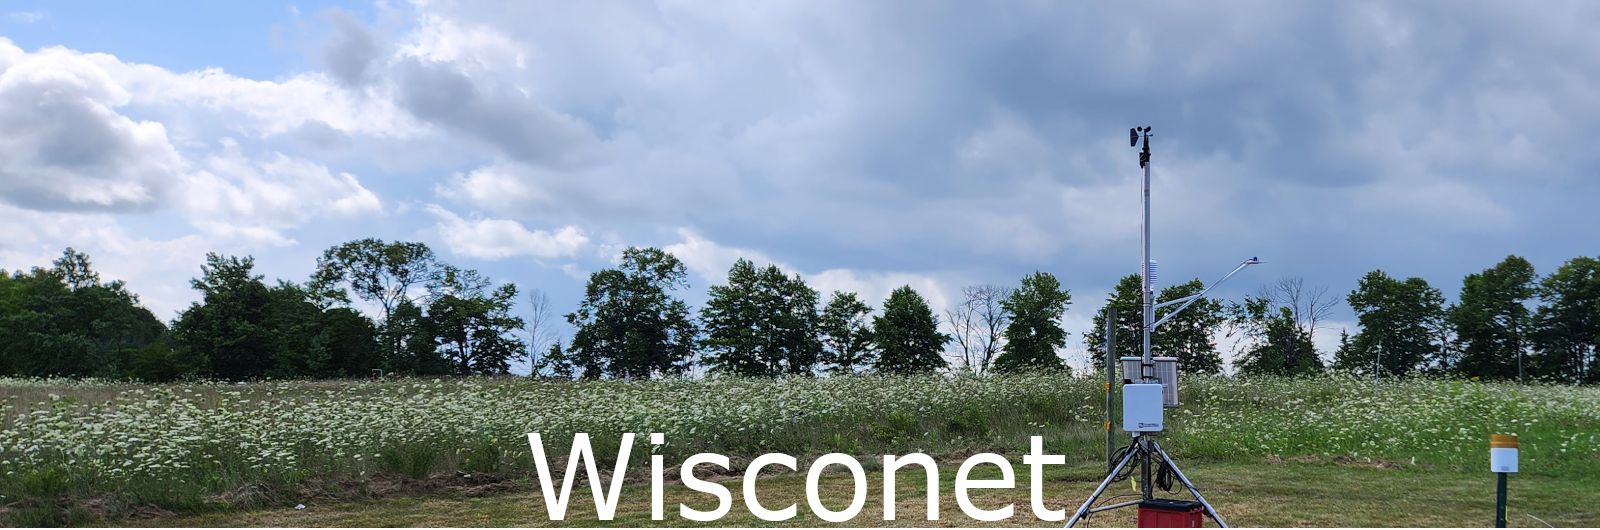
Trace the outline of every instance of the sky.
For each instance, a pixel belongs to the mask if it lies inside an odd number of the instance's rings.
[[[1152,244],[1162,283],[1217,279],[1249,256],[1265,261],[1217,287],[1218,296],[1236,300],[1279,278],[1300,277],[1342,299],[1368,270],[1423,277],[1454,300],[1463,277],[1517,253],[1547,274],[1569,258],[1596,254],[1600,115],[1600,5],[1590,2],[1149,2],[1106,4],[1039,2],[655,2],[397,1],[320,3],[236,2],[22,2],[0,6],[0,269],[47,265],[68,246],[88,253],[104,277],[124,280],[159,317],[169,320],[199,297],[189,286],[207,252],[252,256],[268,280],[306,281],[323,249],[363,237],[426,242],[447,262],[546,293],[560,314],[575,309],[589,273],[609,267],[628,246],[665,248],[687,264],[691,287],[680,295],[697,308],[738,257],[778,265],[822,292],[857,291],[876,307],[895,286],[911,285],[942,313],[973,283],[1013,284],[1033,270],[1054,273],[1073,294],[1065,359],[1083,365],[1082,336],[1118,278],[1139,270],[1140,174],[1128,127],[1152,126]],[[1357,320],[1342,302],[1316,341],[1325,349]]]

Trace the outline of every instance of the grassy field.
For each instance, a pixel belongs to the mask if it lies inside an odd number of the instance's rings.
[[[1230,525],[1245,527],[1347,526],[1364,527],[1480,527],[1493,525],[1494,482],[1491,474],[1325,461],[1179,463]],[[599,521],[589,496],[572,503],[565,521],[549,521],[541,495],[535,490],[478,496],[444,493],[352,502],[311,503],[305,510],[286,508],[217,512],[180,517],[126,522],[164,526],[354,526],[358,527],[567,526],[707,526],[677,516],[677,502],[702,510],[715,508],[714,498],[674,484],[665,493],[666,518],[658,523],[650,519],[648,482],[625,487],[615,520]],[[860,514],[850,522],[834,525],[813,516],[806,507],[802,472],[762,478],[757,490],[768,509],[799,503],[798,516],[778,524],[757,519],[745,509],[736,479],[728,484],[733,493],[733,509],[714,526],[1040,526],[1059,527],[1062,523],[1039,520],[1031,511],[1028,490],[1029,468],[1014,458],[1018,490],[973,490],[972,500],[978,508],[993,509],[1015,503],[1016,516],[992,524],[967,518],[957,506],[953,491],[954,464],[941,468],[940,520],[926,520],[926,495],[921,480],[897,480],[897,521],[882,520],[882,473],[869,471],[867,503]],[[1600,527],[1600,481],[1581,477],[1515,477],[1511,483],[1507,517],[1510,527],[1544,527],[1539,519],[1559,527]],[[1046,466],[1045,506],[1072,513],[1101,480],[1103,467],[1086,462],[1072,466]],[[825,474],[819,488],[823,502],[833,510],[847,506],[853,484],[846,474]],[[1097,514],[1079,527],[1133,527],[1134,510],[1127,508]],[[1104,497],[1132,493],[1125,481]],[[974,474],[979,478],[998,478],[998,473]]]
[[[451,513],[450,525],[541,523],[542,509],[527,495],[533,462],[524,433],[540,432],[560,470],[573,432],[591,433],[597,455],[615,455],[621,432],[641,433],[635,455],[650,451],[642,433],[665,432],[668,465],[700,451],[730,455],[737,469],[755,455],[780,451],[805,460],[837,451],[872,460],[880,455],[925,452],[947,461],[982,451],[1017,456],[1027,451],[1029,436],[1044,436],[1046,450],[1076,464],[1056,479],[1060,505],[1087,495],[1092,467],[1103,454],[1101,383],[1090,379],[1037,375],[1008,377],[873,377],[771,380],[553,382],[502,378],[143,386],[89,382],[0,380],[0,398],[7,398],[0,446],[0,522],[16,525],[125,524],[151,517],[159,524],[223,524],[229,521],[296,524],[384,524]],[[1539,500],[1569,498],[1594,507],[1592,480],[1600,474],[1600,389],[1425,380],[1382,383],[1330,376],[1304,380],[1197,377],[1183,379],[1184,407],[1169,412],[1170,431],[1162,442],[1217,499],[1239,513],[1238,524],[1475,524],[1488,509],[1487,435],[1514,432],[1522,437],[1527,512],[1556,524],[1595,525],[1592,513]],[[740,503],[723,523],[752,524]],[[954,500],[945,503],[943,523],[960,523]],[[768,478],[779,496],[795,477]],[[1279,504],[1305,507],[1281,513],[1272,510]],[[302,502],[314,509],[281,511]],[[1362,516],[1364,523],[1329,518]],[[1384,468],[1363,468],[1370,458]]]

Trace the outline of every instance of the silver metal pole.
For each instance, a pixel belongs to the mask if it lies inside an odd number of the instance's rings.
[[[1142,341],[1141,382],[1145,384],[1155,383],[1151,345],[1151,336],[1154,312],[1150,264],[1151,256],[1151,246],[1150,176],[1153,163],[1149,154],[1149,134],[1147,130],[1143,139],[1143,194],[1142,273]],[[1142,499],[1149,500],[1153,498],[1152,476],[1150,452],[1150,436],[1140,436],[1140,443],[1144,450],[1140,460],[1140,483]]]
[[[1150,232],[1151,213],[1150,204],[1150,168],[1153,162],[1146,160],[1143,169],[1143,216],[1142,249],[1142,306],[1143,310],[1142,327],[1142,361],[1141,378],[1143,383],[1151,383],[1153,378],[1153,369],[1151,349],[1151,326],[1153,322],[1153,301],[1150,268],[1151,253]],[[1144,152],[1149,154],[1149,138],[1147,133],[1144,139]]]

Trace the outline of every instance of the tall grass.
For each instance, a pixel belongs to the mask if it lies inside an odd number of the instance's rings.
[[[525,433],[540,432],[560,470],[573,432],[589,432],[602,459],[614,458],[621,432],[639,433],[637,451],[650,452],[645,433],[665,432],[668,444],[655,450],[674,461],[702,451],[729,454],[736,463],[768,451],[803,457],[839,451],[869,457],[918,451],[955,456],[977,450],[1025,452],[1029,435],[1045,436],[1048,450],[1084,461],[1103,457],[1103,395],[1099,381],[1050,374],[998,377],[875,377],[568,382],[484,378],[374,382],[309,382],[135,386],[104,383],[0,380],[0,396],[13,396],[0,437],[0,503],[65,496],[108,498],[113,505],[153,504],[171,509],[289,501],[279,493],[309,481],[362,480],[376,473],[419,478],[449,472],[527,474],[533,467]],[[1310,379],[1189,377],[1182,380],[1184,407],[1168,412],[1170,427],[1162,442],[1178,456],[1225,460],[1314,454],[1343,455],[1464,469],[1486,468],[1488,433],[1516,433],[1522,437],[1524,474],[1600,473],[1600,388],[1420,380],[1379,383],[1337,375]]]

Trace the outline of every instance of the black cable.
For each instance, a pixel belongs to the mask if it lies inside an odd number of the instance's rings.
[[[1155,474],[1154,485],[1166,492],[1170,493],[1174,490],[1176,475],[1163,459],[1152,458],[1152,464],[1155,468]],[[1134,441],[1114,452],[1112,460],[1120,462],[1130,451],[1135,453],[1135,459],[1146,452],[1139,442]],[[1130,479],[1134,471],[1135,466],[1130,465],[1125,467],[1113,478],[1112,483]]]
[[[1154,463],[1160,464],[1156,471],[1156,476],[1154,482],[1155,486],[1169,493],[1173,491],[1174,486],[1175,474],[1170,466],[1163,460],[1159,460]]]
[[[1143,449],[1136,440],[1114,452],[1112,456],[1112,461],[1121,462],[1124,457],[1131,451],[1138,453],[1142,453]],[[1114,477],[1110,483],[1114,483],[1129,479],[1133,473],[1134,467],[1130,465],[1125,467]]]

